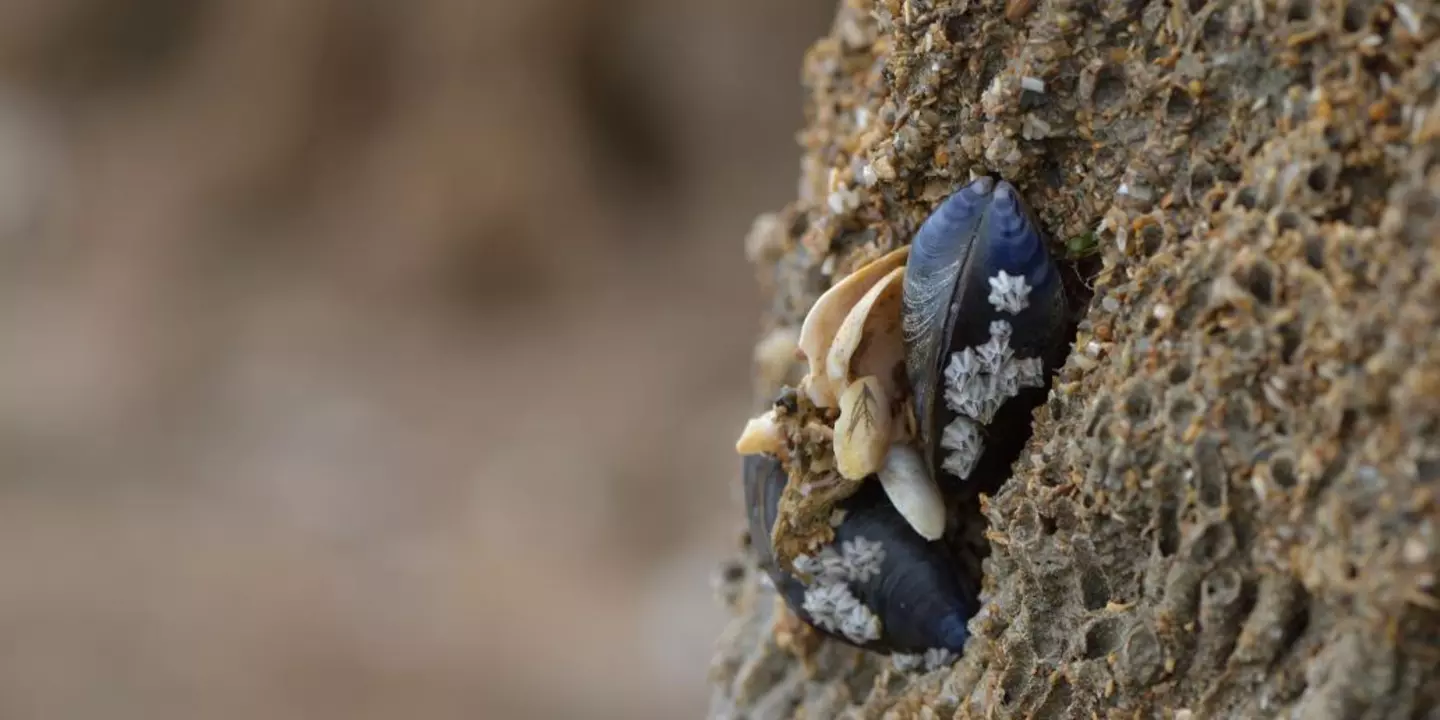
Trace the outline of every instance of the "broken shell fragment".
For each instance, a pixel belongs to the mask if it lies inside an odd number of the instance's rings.
[[[736,445],[736,450],[740,455],[761,454],[759,453],[778,455],[784,443],[784,435],[776,420],[774,408],[765,413],[748,421]]]
[[[918,534],[931,542],[943,536],[946,524],[946,506],[938,485],[931,476],[925,460],[917,450],[908,445],[897,444],[891,446],[877,474],[884,489],[892,504]]]
[[[898,395],[895,383],[904,362],[904,345],[901,330],[901,313],[904,267],[897,267],[884,276],[855,304],[838,329],[827,356],[826,371],[831,388],[846,388],[855,376],[874,376],[879,379],[888,395]]]
[[[802,324],[798,345],[800,352],[807,358],[809,373],[805,380],[803,389],[814,404],[821,407],[834,407],[839,388],[833,386],[826,377],[825,364],[830,348],[841,325],[854,307],[869,290],[895,268],[904,266],[909,254],[909,246],[903,246],[863,266],[839,281],[817,299]]]
[[[890,441],[892,419],[889,396],[875,376],[867,376],[849,385],[840,397],[840,414],[836,424],[833,442],[837,470],[848,480],[860,480],[877,471],[884,461]]]

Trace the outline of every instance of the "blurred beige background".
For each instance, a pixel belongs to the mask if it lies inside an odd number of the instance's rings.
[[[832,0],[446,2],[438,0],[6,0],[0,21],[0,718],[678,718],[704,713],[709,649],[723,619],[707,582],[741,527],[732,442],[749,409],[749,368],[761,306],[740,243],[754,215],[793,196],[801,119],[800,56],[827,27]]]

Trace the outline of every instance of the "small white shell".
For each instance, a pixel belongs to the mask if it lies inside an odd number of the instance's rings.
[[[765,413],[748,421],[741,435],[736,444],[736,452],[743,455],[766,453],[774,455],[778,455],[783,446],[784,437],[776,421],[774,408]]]
[[[936,540],[944,533],[946,522],[946,510],[943,497],[935,481],[930,475],[926,463],[918,451],[913,446],[896,444],[890,447],[883,464],[878,471],[878,477],[890,501],[915,531],[927,540]]]
[[[834,445],[836,468],[843,477],[850,480],[860,480],[877,471],[884,461],[890,442],[892,420],[889,396],[875,376],[866,376],[848,386],[840,397],[840,414],[835,426]]]

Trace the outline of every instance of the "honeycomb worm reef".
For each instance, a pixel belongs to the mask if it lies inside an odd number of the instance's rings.
[[[799,186],[792,204],[757,218],[745,246],[769,305],[756,355],[756,408],[804,371],[790,354],[804,312],[833,280],[907,242],[934,204],[977,174],[995,173],[1015,183],[1067,264],[1083,313],[1074,343],[1007,484],[979,506],[988,525],[982,603],[963,657],[882,657],[819,639],[785,612],[745,548],[720,576],[719,593],[735,617],[715,646],[710,715],[717,718],[856,717],[1435,718],[1440,691],[1440,245],[1440,11],[1421,0],[843,0],[831,29],[805,56],[806,112]]]

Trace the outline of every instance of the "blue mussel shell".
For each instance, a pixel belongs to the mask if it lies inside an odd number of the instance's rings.
[[[947,556],[943,544],[928,542],[913,530],[888,501],[876,480],[867,480],[860,491],[839,505],[845,520],[836,528],[834,546],[842,549],[841,556],[858,541],[884,552],[874,575],[862,581],[851,580],[846,584],[854,597],[879,619],[879,636],[869,640],[847,637],[842,629],[826,629],[812,613],[806,594],[814,590],[817,581],[813,579],[808,586],[794,575],[779,568],[769,549],[770,534],[776,519],[778,502],[788,479],[777,459],[767,455],[750,455],[743,458],[744,488],[752,546],[759,549],[761,565],[794,612],[803,620],[831,637],[874,651],[919,653],[938,648],[960,653],[968,636],[966,623],[975,612],[978,588]]]
[[[915,401],[922,451],[930,458],[940,478],[940,433],[957,415],[943,400],[945,365],[956,350],[984,346],[990,339],[995,321],[1005,321],[1011,329],[1007,345],[1017,358],[1040,358],[1045,379],[1064,357],[1067,304],[1057,267],[1048,254],[1044,237],[1012,184],[982,176],[946,199],[925,221],[913,239],[905,276],[902,324],[906,346],[906,370]],[[1018,420],[1028,429],[1030,410],[1044,398],[1044,387],[1021,387],[1018,401],[1007,401],[985,426],[1010,428]],[[1028,302],[1018,313],[998,309],[991,298],[996,288],[992,281],[1001,273],[1024,280]],[[1006,469],[1013,460],[1013,453],[988,452],[981,459],[981,470],[998,462]],[[991,433],[989,437],[1006,446],[1017,433]]]

